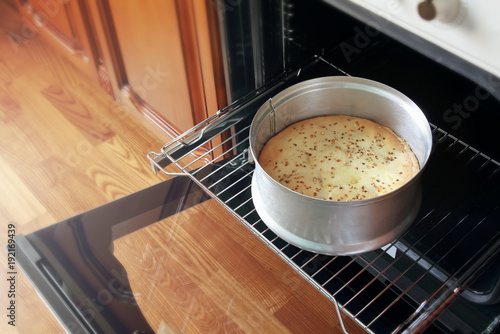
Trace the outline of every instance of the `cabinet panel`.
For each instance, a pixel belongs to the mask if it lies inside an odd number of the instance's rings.
[[[186,73],[186,68],[175,0],[150,1],[128,0],[130,1],[109,0],[109,6],[124,68],[124,75],[126,80],[123,84],[128,86],[147,106],[164,118],[174,132],[184,132],[194,125],[190,95]]]
[[[88,0],[90,12],[94,19],[96,33],[103,56],[103,63],[108,64],[110,81],[115,98],[139,111],[171,137],[176,137],[216,112],[220,107],[225,105],[225,92],[222,73],[216,76],[215,72],[222,70],[221,59],[218,55],[219,43],[211,43],[217,36],[215,7],[207,4],[207,0],[166,0],[148,1],[130,0],[126,1],[114,0]]]

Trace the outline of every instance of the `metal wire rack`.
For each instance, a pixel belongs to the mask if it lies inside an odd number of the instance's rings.
[[[162,168],[170,162],[180,168],[178,175],[190,177],[269,247],[335,304],[338,310],[350,317],[369,333],[408,333],[423,330],[449,306],[463,294],[475,299],[473,283],[495,258],[500,249],[499,203],[500,193],[500,163],[432,124],[434,143],[433,152],[422,176],[423,198],[421,209],[414,223],[405,234],[382,249],[354,256],[327,256],[302,250],[277,237],[265,224],[256,212],[251,197],[251,182],[254,169],[252,159],[248,155],[248,134],[252,116],[273,90],[265,87],[222,111],[196,128],[165,145],[159,154],[152,152],[148,155],[154,170],[170,175]],[[210,144],[211,140],[223,133],[229,133],[224,140],[197,156],[192,153]],[[432,325],[441,332],[450,332],[454,330],[436,322]],[[300,70],[286,75],[293,78],[300,76]],[[317,61],[326,63],[320,56]],[[459,315],[455,321],[460,326]],[[230,185],[221,188],[222,183]]]

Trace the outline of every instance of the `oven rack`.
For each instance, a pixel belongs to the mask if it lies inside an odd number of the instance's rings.
[[[423,197],[421,210],[414,223],[405,234],[382,249],[354,256],[327,256],[299,249],[276,236],[259,217],[254,208],[251,195],[251,183],[254,167],[248,148],[248,134],[253,113],[238,109],[220,114],[215,121],[164,146],[160,153],[151,152],[148,156],[154,170],[170,175],[188,176],[226,209],[336,306],[342,323],[342,313],[350,317],[369,333],[410,333],[423,330],[437,317],[451,317],[457,328],[461,328],[460,316],[445,310],[463,294],[475,300],[475,289],[468,289],[500,252],[500,227],[496,223],[500,217],[498,199],[500,195],[500,163],[496,161],[436,126],[431,125],[434,140],[433,153],[422,175]],[[266,97],[256,93],[247,105],[254,113]],[[173,174],[165,171],[165,164],[175,164],[182,172]],[[441,332],[453,332],[454,328],[447,328],[438,321],[431,324]],[[223,133],[227,133],[223,141],[203,151],[212,141]]]

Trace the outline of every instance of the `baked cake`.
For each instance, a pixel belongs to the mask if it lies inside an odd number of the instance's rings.
[[[417,159],[408,144],[389,128],[367,119],[342,115],[333,115],[307,119],[288,126],[269,140],[264,147],[259,157],[259,163],[270,176],[286,187],[304,195],[326,200],[341,201],[349,201],[367,199],[393,191],[411,179],[420,169]]]

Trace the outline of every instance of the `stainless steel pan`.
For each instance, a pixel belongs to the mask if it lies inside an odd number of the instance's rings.
[[[401,235],[412,223],[420,207],[421,194],[419,178],[432,149],[432,138],[430,128],[426,118],[418,106],[405,96],[391,87],[366,79],[350,77],[324,77],[303,82],[288,88],[266,102],[258,111],[253,120],[250,131],[250,149],[255,161],[255,169],[252,181],[252,195],[256,210],[268,227],[284,240],[301,248],[315,252],[333,255],[343,255],[359,253],[382,247]],[[265,143],[274,135],[289,125],[301,120],[318,116],[335,114],[350,115],[369,119],[389,127],[408,143],[418,159],[421,170],[416,176],[403,186],[387,194],[374,198],[356,201],[342,202],[322,200],[302,195],[283,186],[269,176],[258,163],[258,157]]]

